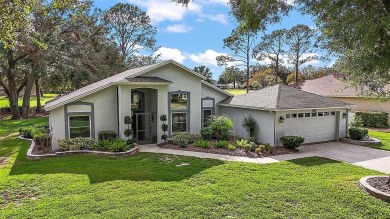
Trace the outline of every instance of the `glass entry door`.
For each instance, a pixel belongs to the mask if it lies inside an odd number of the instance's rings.
[[[147,144],[151,143],[151,128],[152,130],[151,123],[151,113],[134,113],[136,119],[135,120],[135,137],[138,144]]]

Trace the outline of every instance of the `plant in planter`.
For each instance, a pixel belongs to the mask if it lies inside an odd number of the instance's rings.
[[[124,130],[124,134],[127,138],[127,141],[130,142],[131,142],[133,133],[132,128],[131,130],[130,126],[133,122],[132,118],[129,116],[125,116],[124,119],[124,124],[128,125],[126,126],[128,127]]]
[[[352,127],[348,129],[350,137],[353,140],[361,140],[365,137],[367,136],[368,132],[368,130],[363,128],[356,127]]]
[[[229,131],[233,128],[233,124],[232,120],[228,116],[224,115],[220,116],[212,116],[210,120],[210,124],[209,126],[214,132],[215,137],[219,140],[222,139],[227,139],[229,136]]]
[[[168,130],[168,125],[164,123],[167,121],[167,116],[164,114],[163,113],[160,117],[160,121],[164,124],[161,125],[162,132],[163,130],[163,135],[161,137],[162,141],[163,139],[165,143],[166,142],[168,137],[166,133]]]
[[[256,136],[255,138],[256,130],[256,120],[249,114],[250,115],[245,115],[243,120],[241,121],[242,123],[242,127],[247,131],[250,142],[256,142]]]

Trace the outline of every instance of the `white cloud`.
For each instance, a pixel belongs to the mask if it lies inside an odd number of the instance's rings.
[[[225,15],[221,13],[219,14],[213,15],[205,14],[201,14],[199,15],[200,19],[206,19],[212,21],[218,22],[223,24],[227,24],[227,19]],[[197,21],[203,21],[201,20],[197,19],[199,20]]]
[[[203,64],[208,65],[218,66],[217,64],[216,57],[220,55],[228,55],[225,53],[220,53],[213,50],[207,50],[203,53],[198,53],[197,55],[193,54],[192,54],[188,57],[193,61],[199,64]]]
[[[154,24],[167,20],[172,21],[178,21],[182,20],[187,13],[193,13],[197,14],[202,13],[202,6],[194,2],[192,2],[186,7],[180,4],[176,4],[170,1],[154,0],[129,0],[130,3],[146,8],[146,11],[149,16]]]
[[[304,53],[301,58],[304,59],[310,56],[316,56],[320,57],[321,55],[317,53]],[[315,65],[320,63],[320,61],[318,60],[313,60],[308,62],[307,62],[303,64],[303,66],[308,65]]]
[[[186,58],[181,51],[175,48],[160,47],[155,53],[155,55],[156,55],[160,54],[160,59],[164,60],[168,60],[171,59],[179,63],[183,63],[183,62]]]
[[[171,25],[166,28],[166,31],[174,33],[189,33],[193,28],[190,26],[183,24],[174,24],[176,25]]]

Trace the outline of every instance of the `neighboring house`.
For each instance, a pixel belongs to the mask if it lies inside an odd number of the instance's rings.
[[[244,115],[250,114],[257,120],[257,137],[259,142],[280,145],[280,137],[286,135],[299,135],[305,137],[307,143],[336,140],[347,135],[347,120],[345,116],[348,110],[352,106],[343,102],[305,92],[283,85],[277,85],[254,92],[236,97],[204,81],[204,77],[173,60],[163,62],[126,71],[82,88],[46,103],[45,109],[50,112],[49,124],[51,131],[53,149],[58,149],[58,139],[78,137],[93,137],[96,141],[98,132],[104,130],[114,130],[118,132],[120,138],[125,138],[123,132],[127,127],[124,123],[124,117],[132,115],[133,121],[132,128],[136,142],[140,144],[157,143],[161,142],[160,137],[163,133],[161,129],[162,122],[158,119],[164,113],[168,116],[168,136],[175,132],[199,132],[205,121],[210,115],[219,114],[226,114],[235,121],[235,133],[246,137],[247,133],[242,129],[241,122]]]
[[[299,84],[293,86],[301,90],[319,95],[336,99],[342,101],[350,103],[357,106],[351,110],[351,112],[360,111],[368,111],[385,112],[390,114],[390,101],[384,102],[370,98],[363,98],[359,96],[359,92],[354,88],[350,87],[346,85],[346,80],[349,80],[349,77],[344,75],[330,75],[311,80],[307,80]],[[389,120],[390,123],[390,117]]]
[[[50,112],[49,124],[51,129],[53,149],[58,149],[58,139],[71,138],[79,136],[97,138],[98,132],[104,130],[116,130],[121,138],[125,138],[123,132],[127,127],[124,123],[124,117],[132,115],[133,121],[132,127],[136,141],[140,144],[149,143],[158,143],[162,134],[160,116],[165,113],[168,117],[169,133],[177,131],[199,132],[203,122],[208,116],[220,113],[217,103],[227,98],[230,94],[204,81],[205,77],[174,61],[170,60],[155,64],[128,70],[77,90],[46,103],[45,109]]]
[[[231,97],[219,103],[221,113],[226,114],[234,119],[236,134],[246,137],[247,133],[242,127],[241,122],[244,116],[249,114],[253,116],[257,123],[257,138],[259,142],[280,146],[280,137],[288,135],[297,135],[305,138],[305,143],[321,142],[338,140],[339,138],[347,136],[347,126],[348,122],[347,113],[349,108],[354,106],[344,102],[321,96],[306,92],[284,85],[275,85],[254,92],[238,96]]]

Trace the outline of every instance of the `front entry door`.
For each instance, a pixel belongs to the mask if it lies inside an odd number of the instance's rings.
[[[135,120],[135,137],[138,144],[147,144],[151,143],[151,128],[152,130],[151,123],[151,114],[149,113],[134,113],[136,119]]]

